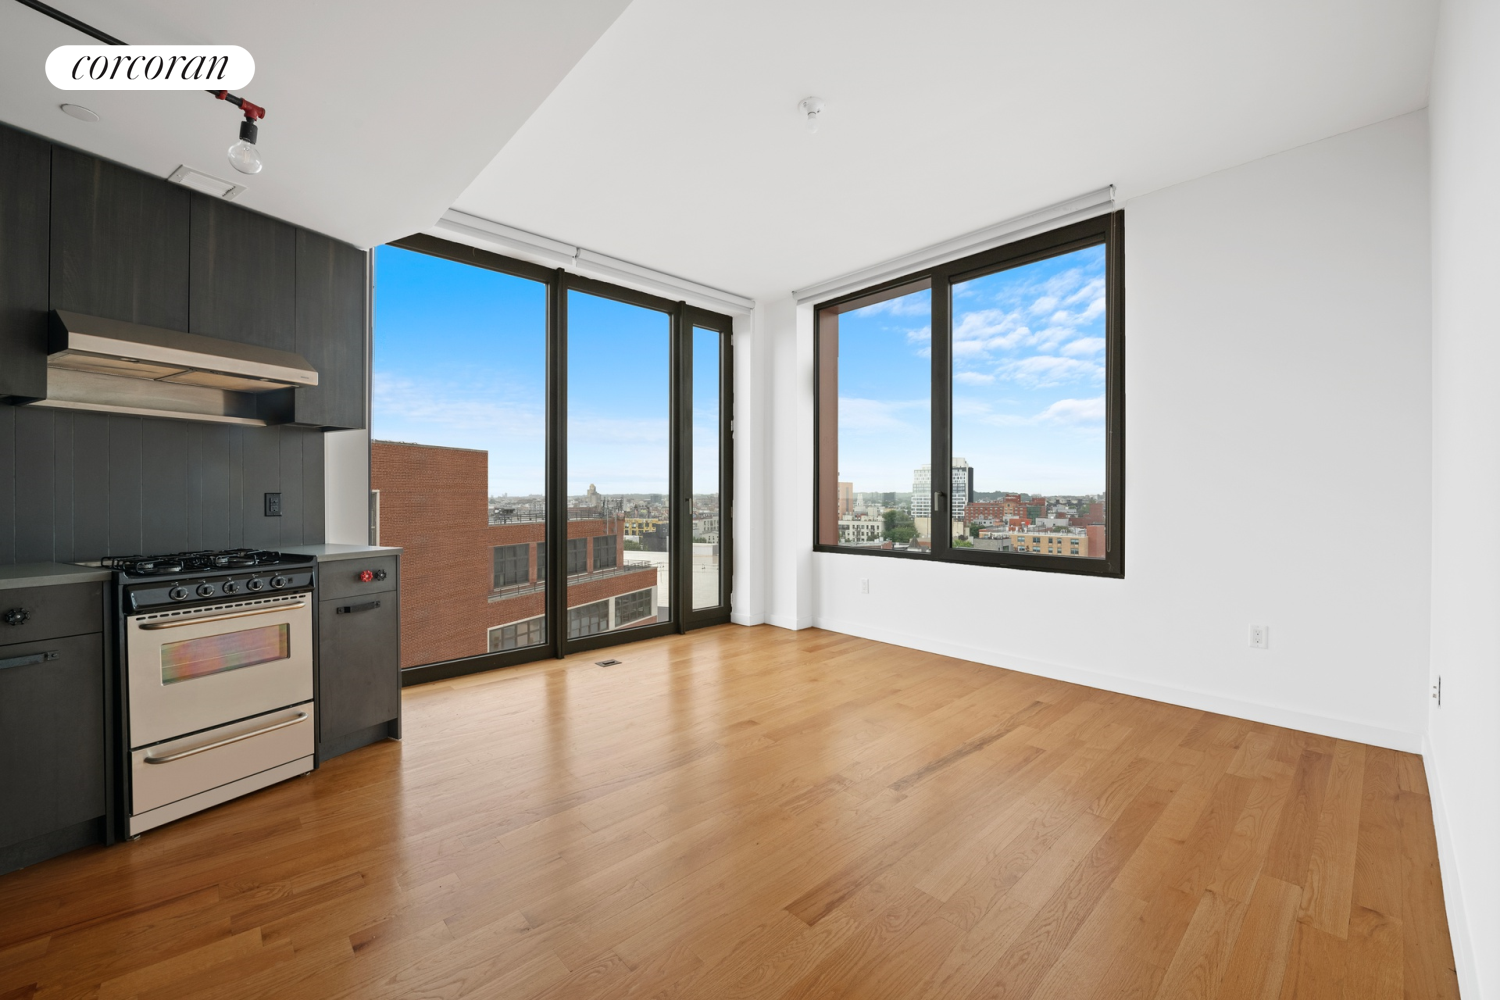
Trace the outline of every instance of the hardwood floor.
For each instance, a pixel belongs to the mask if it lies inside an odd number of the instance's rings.
[[[1457,997],[1426,788],[1419,757],[1137,699],[826,632],[728,626],[406,690],[405,738],[334,759],[320,771],[150,833],[138,842],[77,853],[0,878],[0,997],[668,998],[1151,998],[1412,1000]]]

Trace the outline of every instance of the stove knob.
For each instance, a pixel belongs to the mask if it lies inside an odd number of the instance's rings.
[[[177,586],[170,589],[168,596],[173,600],[179,601],[187,599],[189,595],[187,588],[181,586]]]
[[[286,586],[288,579],[280,575],[276,575],[271,578],[270,585],[273,589],[280,589]]]
[[[264,582],[258,578],[252,578],[246,582],[247,589],[253,592],[260,591],[264,586]]]
[[[233,594],[238,592],[240,588],[238,582],[232,581],[226,581],[222,586],[223,593],[228,594]]]
[[[202,583],[197,588],[197,594],[201,597],[209,597],[214,595],[215,591],[214,585],[209,583]]]
[[[372,582],[375,578],[374,572],[370,570],[363,570],[358,573],[357,578],[361,582]]]

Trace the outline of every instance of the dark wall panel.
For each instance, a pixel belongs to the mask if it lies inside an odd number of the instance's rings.
[[[190,280],[191,332],[287,351],[296,351],[297,230],[293,226],[200,194],[191,196],[191,276]]]
[[[5,361],[0,367],[0,396],[38,398],[46,393],[46,312],[48,308],[50,144],[40,138],[0,127],[0,351]]]
[[[53,147],[52,160],[50,307],[178,330],[189,329],[189,191],[160,179],[62,147]]]
[[[249,545],[266,548],[323,541],[323,432],[295,427],[248,428],[0,404],[0,564],[36,561],[93,561],[103,556]],[[264,517],[263,494],[283,493],[283,517]]]

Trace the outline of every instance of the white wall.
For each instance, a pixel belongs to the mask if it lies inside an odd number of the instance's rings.
[[[330,543],[349,544],[368,544],[369,432],[362,430],[324,432],[325,460],[325,540]]]
[[[1133,199],[1126,207],[1128,401],[1126,578],[1114,580],[809,552],[811,506],[811,358],[809,317],[781,310],[775,363],[773,623],[822,627],[1406,750],[1420,749],[1429,646],[1430,350],[1428,159],[1425,112],[1417,112]],[[1270,625],[1270,650],[1248,649],[1250,623]],[[1183,528],[1217,537],[1208,547],[1185,543]]]
[[[1443,706],[1428,709],[1431,749],[1427,757],[1450,922],[1463,997],[1500,997],[1500,794],[1500,567],[1494,548],[1492,512],[1500,492],[1500,332],[1495,293],[1500,284],[1500,63],[1500,6],[1485,0],[1445,0],[1442,7],[1432,88],[1433,338],[1433,505],[1450,521],[1466,511],[1480,530],[1478,550],[1467,554],[1445,543],[1442,522],[1434,525],[1431,670],[1443,679]]]

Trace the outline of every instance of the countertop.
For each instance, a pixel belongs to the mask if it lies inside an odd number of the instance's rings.
[[[114,575],[112,571],[103,568],[46,562],[39,562],[15,565],[0,566],[0,590],[6,590],[42,586],[113,581]]]
[[[290,554],[310,555],[315,557],[321,562],[367,558],[375,556],[400,555],[404,549],[398,547],[328,543],[311,545],[279,547],[278,551]]]

